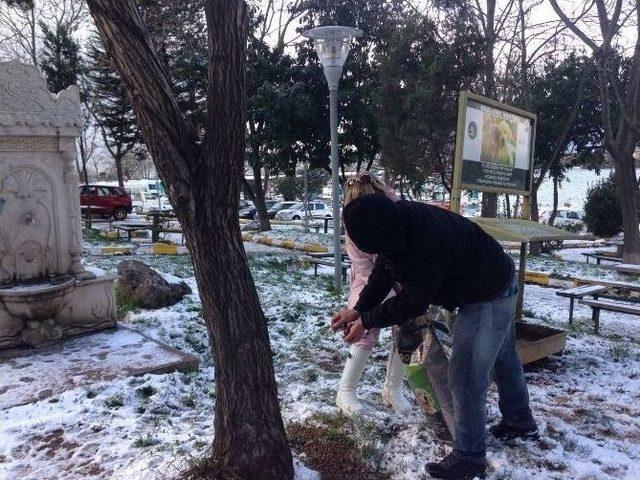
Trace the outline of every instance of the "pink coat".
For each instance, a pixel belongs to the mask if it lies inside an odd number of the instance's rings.
[[[368,254],[360,250],[347,235],[346,242],[346,252],[349,258],[351,264],[350,275],[350,290],[348,298],[347,307],[351,309],[355,306],[373,268],[375,263],[376,255]],[[371,349],[375,345],[379,333],[379,329],[372,329],[367,331],[360,341],[355,344],[358,347]],[[390,187],[386,193],[388,197],[395,201],[399,200],[394,192]],[[392,290],[387,298],[394,296],[395,294]]]

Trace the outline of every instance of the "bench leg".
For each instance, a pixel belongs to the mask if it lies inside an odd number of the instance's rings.
[[[569,326],[572,326],[573,324],[574,306],[574,298],[570,298],[569,313]]]
[[[601,261],[601,258],[599,257],[597,257],[596,260],[597,265],[600,265]]]
[[[318,274],[318,264],[314,264],[314,276],[317,276]]]
[[[592,307],[592,318],[594,325],[594,332],[596,335],[599,334],[599,324],[600,308],[594,307]]]

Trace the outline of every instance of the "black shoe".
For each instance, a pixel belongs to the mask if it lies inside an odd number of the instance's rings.
[[[539,438],[539,434],[537,426],[535,425],[527,427],[519,427],[511,425],[502,420],[499,424],[490,427],[489,432],[496,438],[502,440],[512,440],[518,438],[525,440],[535,440]]]
[[[426,466],[427,473],[433,478],[439,479],[460,480],[471,480],[475,478],[485,479],[486,461],[475,462],[459,457],[453,452],[437,463],[428,463]]]

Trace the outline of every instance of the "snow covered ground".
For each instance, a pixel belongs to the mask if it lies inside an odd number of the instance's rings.
[[[135,377],[73,389],[44,401],[0,411],[0,478],[8,480],[63,480],[98,478],[131,479],[170,478],[205,453],[213,433],[214,376],[206,332],[201,317],[201,306],[188,257],[137,257],[163,273],[183,278],[195,292],[173,307],[154,311],[127,311],[124,323],[136,330],[200,358],[199,371]],[[637,317],[603,313],[601,320],[602,336],[593,336],[589,309],[577,305],[575,326],[571,329],[565,354],[526,368],[533,410],[542,430],[542,438],[535,442],[515,442],[506,446],[489,439],[490,479],[640,479],[640,322]],[[435,437],[424,415],[417,408],[405,418],[394,415],[380,400],[389,336],[385,332],[361,383],[360,395],[371,405],[370,414],[354,421],[339,416],[333,400],[347,348],[327,327],[329,314],[344,304],[344,297],[333,294],[330,275],[313,276],[312,270],[299,267],[295,259],[264,248],[250,256],[251,266],[269,326],[283,415],[289,429],[294,425],[330,425],[354,446],[374,477],[412,480],[424,478],[424,463],[439,459],[451,446]],[[555,296],[554,289],[526,286],[524,312],[536,322],[566,329],[568,300]],[[576,272],[588,276],[616,274],[577,262],[581,256],[569,255],[566,263],[551,255],[529,262],[530,268]],[[113,270],[121,257],[94,257],[87,261],[95,268]],[[491,424],[499,420],[495,389],[490,390],[487,418]],[[313,472],[298,465],[298,479],[313,479]],[[309,459],[297,452],[298,459],[304,463]]]

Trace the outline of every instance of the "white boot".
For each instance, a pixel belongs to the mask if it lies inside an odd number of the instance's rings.
[[[403,393],[403,383],[404,371],[402,362],[396,351],[395,346],[392,346],[388,357],[386,377],[382,392],[382,396],[385,401],[390,404],[395,412],[401,414],[407,413],[411,409],[411,405],[405,397]]]
[[[336,403],[339,409],[345,414],[354,414],[359,415],[363,413],[364,407],[357,397],[356,392],[357,385],[361,378],[365,368],[368,359],[371,353],[371,350],[356,347],[352,346],[344,369],[342,375],[336,397]]]

